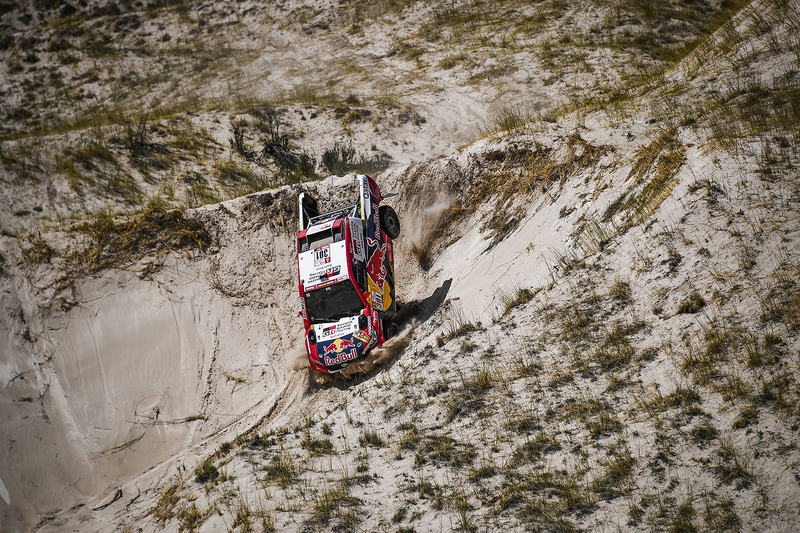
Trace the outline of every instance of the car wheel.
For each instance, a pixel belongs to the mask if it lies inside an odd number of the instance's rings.
[[[384,205],[379,207],[379,216],[381,229],[393,240],[399,236],[400,232],[400,223],[398,215],[392,207]]]
[[[399,330],[398,326],[390,321],[384,320],[383,327],[384,339],[387,340],[390,338],[394,337],[398,334]]]

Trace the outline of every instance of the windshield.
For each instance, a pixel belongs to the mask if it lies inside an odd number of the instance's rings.
[[[350,281],[346,280],[330,286],[312,291],[306,294],[307,308],[310,322],[315,323],[334,322],[342,318],[358,315],[364,306],[359,295]]]

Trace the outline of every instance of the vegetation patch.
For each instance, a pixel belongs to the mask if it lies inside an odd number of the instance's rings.
[[[564,420],[576,419],[583,423],[592,438],[596,439],[622,430],[622,425],[615,411],[607,401],[597,398],[586,397],[577,399],[573,398],[568,399],[561,411],[561,418]]]
[[[194,472],[195,474],[195,481],[202,484],[215,482],[220,475],[216,466],[213,462],[213,458],[207,458],[195,468]]]
[[[287,488],[293,485],[298,478],[299,472],[289,452],[281,451],[272,456],[269,462],[264,467],[265,476],[267,481],[271,483],[276,483],[282,488]]]
[[[628,179],[633,179],[633,186],[610,205],[603,214],[603,222],[615,221],[619,232],[623,232],[630,228],[638,225],[649,218],[670,194],[679,181],[677,175],[686,160],[685,148],[678,138],[676,129],[671,129],[663,132],[655,139],[637,151]]]
[[[301,446],[309,452],[310,456],[327,455],[333,453],[334,449],[332,441],[328,438],[319,439],[311,437],[311,435],[307,433],[303,440],[301,442]]]
[[[706,304],[706,302],[702,295],[697,291],[692,291],[687,298],[681,301],[677,310],[677,314],[693,314],[698,312],[704,308]]]
[[[499,243],[515,229],[523,217],[517,200],[529,199],[557,184],[562,184],[569,178],[583,171],[594,168],[602,156],[609,151],[611,147],[594,145],[584,140],[577,134],[572,134],[565,143],[565,155],[561,155],[535,141],[531,144],[521,142],[512,144],[501,150],[488,151],[482,155],[481,165],[484,169],[479,180],[471,189],[465,206],[473,211],[490,204],[491,208],[484,212],[482,230],[488,232],[488,238],[494,238],[492,245]]]
[[[423,435],[416,443],[416,450],[415,465],[420,466],[430,462],[436,465],[447,465],[453,467],[466,466],[472,464],[477,455],[474,445],[470,443],[463,443],[448,435],[438,434],[433,434],[429,435]]]
[[[309,525],[326,528],[326,530],[347,532],[356,530],[361,521],[360,509],[363,504],[360,499],[352,495],[349,478],[342,478],[335,487],[326,490],[314,499],[312,515],[308,521]]]
[[[84,249],[78,251],[72,256],[76,263],[86,266],[91,273],[108,268],[118,268],[150,255],[159,255],[170,251],[186,249],[205,250],[211,242],[210,237],[203,226],[197,221],[186,217],[182,209],[167,209],[162,203],[152,202],[138,214],[119,220],[106,210],[96,214],[92,220],[75,226],[73,231],[89,236],[89,241]]]
[[[772,276],[773,284],[761,303],[762,311],[762,320],[766,322],[778,322],[784,324],[788,330],[793,332],[800,329],[800,266],[783,262]]]

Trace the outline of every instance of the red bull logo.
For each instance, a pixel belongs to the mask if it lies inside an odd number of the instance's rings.
[[[354,348],[348,352],[344,352],[340,354],[333,358],[325,357],[325,365],[331,366],[342,363],[354,360],[358,358],[358,351]]]
[[[324,355],[327,356],[328,354],[335,353],[339,354],[340,353],[347,349],[355,348],[355,344],[351,340],[343,339],[337,339],[325,347]]]
[[[367,267],[368,275],[377,287],[382,287],[386,276],[386,266],[384,262],[384,257],[387,246],[386,243],[381,243],[380,247],[378,247],[378,242],[372,239],[369,239],[369,243],[370,247],[375,247],[375,250],[369,260]]]

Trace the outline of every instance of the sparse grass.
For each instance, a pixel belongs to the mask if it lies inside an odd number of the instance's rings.
[[[681,362],[683,370],[689,372],[701,383],[706,383],[719,377],[721,370],[721,363],[727,360],[729,356],[729,349],[735,342],[733,335],[725,330],[717,323],[712,323],[704,330],[702,341],[699,346],[692,344],[688,347],[688,351],[682,358]]]
[[[197,507],[196,503],[193,502],[191,506],[185,506],[177,512],[176,517],[179,522],[181,531],[193,532],[198,530],[209,516],[209,512],[203,512]]]
[[[376,431],[365,431],[359,438],[359,444],[364,447],[371,446],[376,448],[380,448],[386,445],[384,441]]]
[[[215,482],[219,476],[219,471],[213,462],[213,458],[209,457],[199,464],[194,471],[195,477],[195,481],[202,484],[211,483]]]
[[[693,522],[696,513],[691,499],[688,499],[678,506],[674,517],[670,525],[670,531],[673,533],[693,533],[697,531],[697,529]]]
[[[152,509],[151,514],[159,523],[163,524],[176,516],[175,508],[179,503],[182,497],[181,492],[184,486],[181,481],[176,481],[165,488],[161,493],[158,499],[156,506]]]
[[[346,532],[355,531],[361,521],[359,510],[363,504],[360,499],[352,495],[349,478],[342,478],[337,486],[324,491],[313,500],[313,508],[309,524],[325,527],[331,530]]]
[[[701,398],[696,389],[679,385],[673,392],[665,396],[658,394],[653,398],[645,403],[645,408],[652,413],[659,413],[671,409],[679,409],[684,412],[690,414],[694,413],[697,405],[701,403]]]
[[[444,58],[438,63],[438,67],[446,70],[451,69],[461,64],[466,64],[471,61],[469,55],[461,51],[460,53],[449,55]]]
[[[779,411],[789,414],[797,414],[798,410],[798,397],[800,393],[797,388],[797,382],[789,372],[784,371],[776,373],[767,380],[762,382],[760,393],[754,398],[760,403],[770,405]]]
[[[622,425],[616,413],[607,401],[596,398],[587,397],[585,398],[568,398],[561,412],[561,417],[563,420],[578,419],[586,428],[592,438],[597,439],[622,430]]]
[[[105,144],[97,140],[91,140],[74,147],[66,147],[56,166],[66,174],[71,187],[76,190],[80,190],[83,185],[89,185],[93,183],[93,178],[87,174],[97,172],[103,164],[115,168],[119,168],[119,164],[112,150]]]
[[[541,287],[534,290],[522,287],[518,287],[508,292],[503,292],[499,293],[498,298],[503,311],[501,317],[506,315],[514,308],[525,305],[533,299],[541,290]]]
[[[446,401],[447,411],[447,420],[452,421],[457,418],[465,416],[481,415],[481,411],[485,405],[486,397],[487,394],[494,384],[495,377],[485,368],[478,371],[468,379],[464,379],[461,386],[447,397]]]
[[[231,197],[247,195],[261,190],[267,187],[265,178],[259,176],[252,170],[249,167],[241,165],[232,159],[216,161],[215,166],[216,172],[216,177],[220,184],[228,191]]]
[[[695,314],[702,310],[705,306],[706,302],[702,295],[697,291],[692,291],[687,298],[681,301],[677,310],[677,314]]]
[[[749,397],[750,393],[750,388],[746,382],[739,376],[728,373],[721,377],[720,382],[714,385],[713,389],[722,395],[723,400],[727,402],[732,402],[737,399],[741,399]]]
[[[713,531],[720,533],[736,533],[741,531],[741,521],[737,513],[733,500],[729,495],[722,496],[713,493],[705,495],[703,516],[706,526]]]
[[[205,177],[198,173],[188,172],[183,177],[186,189],[186,203],[189,208],[195,208],[204,205],[221,202],[221,198],[217,192],[209,184]]]
[[[613,454],[612,458],[602,461],[600,465],[603,469],[599,477],[593,480],[591,487],[594,492],[602,499],[609,501],[631,491],[631,479],[635,471],[636,461],[627,449],[616,449]]]
[[[234,528],[238,527],[241,533],[252,533],[252,523],[251,521],[252,511],[246,500],[242,498],[240,498],[237,505],[233,525]]]
[[[780,133],[786,135],[797,144],[798,140],[795,126],[800,118],[800,87],[795,79],[778,77],[768,86],[758,78],[742,83],[728,92],[716,96],[713,112],[706,118],[710,126],[712,143],[732,151],[737,150],[749,139]],[[730,109],[734,112],[731,117]]]
[[[751,466],[750,461],[737,451],[732,443],[727,440],[722,440],[718,452],[718,460],[713,469],[714,473],[719,477],[721,481],[727,484],[735,484],[737,488],[742,489],[750,487],[756,479]]]
[[[327,455],[334,452],[334,447],[332,441],[328,438],[319,439],[311,437],[310,432],[307,432],[304,438],[301,442],[301,446],[308,451],[310,456]]]
[[[470,468],[467,478],[470,482],[477,484],[482,482],[482,481],[493,477],[499,473],[499,468],[490,460],[483,462],[479,466]]]
[[[600,328],[597,304],[592,298],[584,298],[576,301],[573,305],[558,309],[547,314],[546,321],[557,323],[560,338],[579,347],[588,347]]]
[[[40,232],[27,236],[28,246],[22,246],[23,257],[28,263],[37,264],[49,263],[53,257],[57,254],[56,250],[44,240]]]
[[[493,237],[492,245],[496,244],[511,234],[521,221],[525,213],[523,208],[514,201],[521,195],[528,198],[547,191],[557,184],[561,185],[570,177],[595,166],[601,157],[610,150],[609,146],[593,145],[574,133],[565,141],[566,156],[535,141],[529,144],[516,143],[501,150],[491,150],[482,154],[482,165],[486,170],[482,173],[480,181],[472,187],[466,205],[468,210],[475,210],[491,201],[494,208],[487,210],[483,218],[482,230],[489,233],[488,237]]]
[[[245,134],[246,122],[240,120],[232,122],[232,136],[229,140],[230,148],[236,153],[243,157],[245,160],[250,161],[254,159],[255,155],[254,151],[245,143]]]
[[[792,333],[800,328],[800,266],[784,262],[779,267],[772,275],[772,285],[768,293],[761,302],[762,314],[761,318],[765,322],[778,322],[784,324]]]
[[[440,347],[444,346],[449,340],[464,336],[476,331],[481,331],[484,329],[480,322],[473,323],[467,316],[466,311],[460,308],[451,308],[446,320],[447,326],[446,331],[437,336],[437,345]]]
[[[615,280],[609,292],[609,296],[616,301],[622,304],[626,304],[632,302],[632,295],[630,283],[620,280]]]
[[[398,428],[405,432],[399,437],[398,444],[400,450],[415,450],[417,449],[422,438],[421,434],[413,424],[409,426],[405,426]]]
[[[580,361],[579,366],[586,364],[596,364],[603,371],[617,370],[635,361],[636,357],[636,349],[631,342],[630,336],[645,326],[642,322],[628,323],[621,321],[616,321],[603,340],[593,351],[588,361]]]
[[[447,465],[451,467],[457,467],[471,465],[477,455],[474,444],[468,443],[463,443],[450,436],[433,433],[435,434],[423,435],[417,442],[416,449],[415,466],[421,466],[430,462],[436,465]]]
[[[603,214],[602,221],[607,223],[616,220],[618,232],[622,233],[648,219],[669,196],[678,182],[678,172],[686,160],[685,148],[679,139],[677,129],[669,129],[662,132],[657,138],[637,150],[628,178],[633,180],[633,186],[610,205]]]
[[[378,152],[374,154],[363,153],[358,153],[356,149],[353,145],[352,138],[335,142],[331,148],[325,150],[322,155],[321,162],[322,168],[331,175],[336,175],[341,176],[349,172],[354,172],[366,174],[373,174],[384,170],[390,166],[392,159],[386,154],[382,152]]]
[[[578,473],[571,473],[564,470],[534,470],[526,472],[518,472],[514,470],[506,470],[506,479],[498,503],[499,508],[504,509],[518,506],[517,515],[520,520],[527,524],[548,530],[561,531],[577,531],[568,517],[569,514],[583,515],[589,512],[596,507],[596,497]]]
[[[538,463],[546,455],[561,449],[561,444],[555,436],[544,432],[540,432],[533,437],[527,440],[515,449],[509,462],[509,466],[516,467],[529,463]]]
[[[701,446],[705,446],[711,441],[716,440],[719,436],[719,432],[715,426],[708,422],[699,425],[692,429],[690,434],[693,441]]]
[[[182,249],[195,249],[204,250],[210,243],[209,235],[200,223],[184,216],[184,212],[179,209],[168,210],[161,202],[151,202],[138,214],[118,219],[105,210],[97,213],[92,220],[75,226],[72,231],[86,235],[90,239],[85,248],[74,253],[73,259],[77,264],[85,266],[91,272],[109,268],[118,268],[144,257]]]
[[[490,118],[490,124],[489,131],[511,132],[520,128],[531,121],[531,117],[520,109],[512,107],[504,106],[494,113]]]
[[[276,482],[282,488],[287,488],[293,485],[298,478],[299,472],[293,461],[292,456],[287,452],[282,450],[271,457],[270,462],[264,467],[267,482]]]

